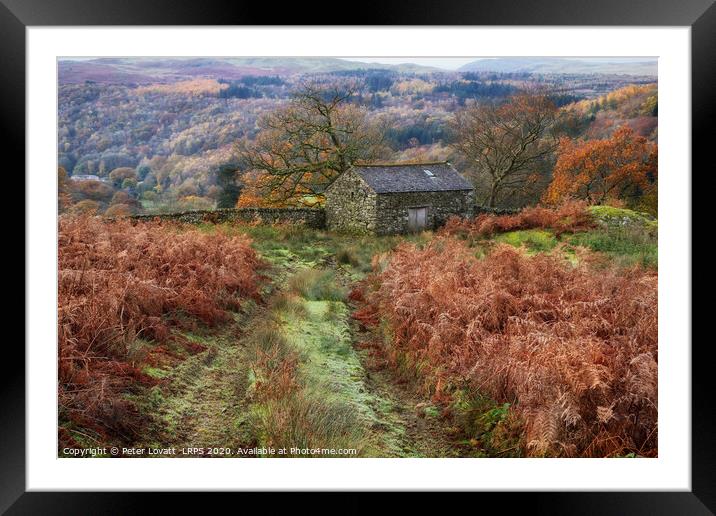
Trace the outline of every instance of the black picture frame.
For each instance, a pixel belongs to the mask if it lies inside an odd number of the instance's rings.
[[[338,10],[335,3],[322,1],[274,4],[219,1],[150,0],[0,0],[0,60],[4,76],[0,82],[1,127],[5,148],[20,156],[18,166],[24,168],[25,90],[26,26],[139,25],[317,25],[427,25],[594,26],[690,26],[692,51],[692,142],[694,168],[699,161],[714,167],[707,159],[707,139],[714,119],[714,80],[716,60],[716,7],[711,0],[587,0],[497,1],[489,3],[465,0],[411,1],[382,0],[379,5],[354,6]],[[486,501],[507,495],[510,508],[524,504],[533,512],[555,514],[579,513],[598,514],[615,512],[627,514],[710,514],[716,511],[716,457],[714,443],[713,405],[708,377],[710,341],[706,340],[692,346],[692,492],[644,492],[479,494]],[[5,360],[11,363],[2,376],[0,417],[0,510],[12,514],[128,514],[150,509],[148,497],[161,496],[162,504],[181,503],[185,510],[193,505],[184,494],[108,493],[27,493],[25,487],[25,357],[21,347],[7,342]],[[342,502],[340,511],[371,511],[373,501],[353,497]],[[302,496],[292,498],[292,505],[300,505]],[[412,503],[423,504],[421,497],[412,497]],[[207,494],[220,499],[227,495]],[[325,501],[328,508],[336,502]]]

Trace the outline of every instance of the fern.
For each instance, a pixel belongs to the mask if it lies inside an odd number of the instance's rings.
[[[443,235],[421,249],[409,244],[400,245],[365,284],[365,291],[355,298],[365,300],[356,315],[367,327],[386,320],[392,331],[385,346],[387,359],[394,364],[422,364],[416,372],[423,377],[427,389],[447,403],[451,393],[446,387],[467,381],[472,388],[502,403],[514,403],[510,409],[522,419],[525,431],[524,450],[532,456],[614,456],[633,452],[650,457],[657,454],[657,272],[639,269],[627,270],[600,265],[596,270],[588,258],[575,267],[549,255],[526,256],[510,246],[497,244],[487,257],[478,261],[463,241]]]

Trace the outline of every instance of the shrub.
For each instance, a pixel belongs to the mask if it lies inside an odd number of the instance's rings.
[[[419,375],[436,402],[450,403],[455,392],[467,388],[477,395],[486,395],[500,403],[509,403],[524,425],[524,452],[534,456],[607,456],[632,452],[653,457],[657,452],[657,274],[639,269],[626,270],[608,266],[596,272],[585,258],[576,268],[551,255],[528,257],[501,243],[485,259],[477,260],[462,242],[449,238],[438,238],[422,250],[407,244],[396,248],[384,270],[369,278],[370,291],[366,293],[367,302],[355,316],[368,326],[383,321],[389,328],[385,352],[388,362]]]
[[[253,388],[257,399],[264,400],[284,397],[297,389],[296,375],[296,366],[298,357],[286,341],[279,323],[272,319],[261,320],[261,325],[255,325],[250,329],[246,342],[248,353],[247,359],[252,371],[254,382]]]
[[[175,226],[156,222],[138,223],[127,220],[108,221],[95,217],[63,217],[59,224],[59,292],[58,321],[60,418],[95,433],[101,439],[131,440],[139,424],[137,409],[121,395],[151,381],[130,359],[131,344],[140,338],[162,343],[171,338],[170,329],[187,321],[197,320],[212,326],[227,319],[229,309],[238,309],[245,298],[258,298],[260,262],[245,236],[207,235],[193,230],[181,231]]]
[[[109,202],[114,194],[114,189],[108,184],[104,182],[95,180],[81,180],[71,182],[71,188],[73,192],[73,196],[76,201],[89,200],[100,202]]]

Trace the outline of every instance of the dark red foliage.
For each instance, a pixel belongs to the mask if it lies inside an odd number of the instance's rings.
[[[423,249],[405,243],[392,253],[388,266],[365,284],[373,289],[365,295],[368,301],[354,316],[367,324],[384,320],[390,331],[384,352],[390,362],[415,371],[437,402],[449,403],[454,392],[467,386],[502,403],[512,403],[512,412],[524,422],[524,452],[536,456],[608,456],[631,452],[654,457],[657,452],[657,274],[639,269],[626,270],[602,265],[597,269],[586,259],[574,267],[559,257],[545,254],[529,257],[510,246],[497,244],[490,254],[480,261],[460,240],[438,237]]]
[[[463,219],[456,217],[451,218],[441,230],[441,234],[488,237],[497,233],[530,229],[550,229],[555,231],[558,235],[565,232],[574,232],[589,229],[595,226],[593,218],[587,209],[587,203],[580,201],[570,201],[557,208],[547,208],[539,206],[526,208],[514,215],[504,215],[482,214],[473,219]]]
[[[93,432],[101,439],[131,440],[140,425],[137,408],[122,395],[156,383],[155,379],[141,372],[143,364],[158,364],[181,358],[162,344],[178,337],[170,335],[173,328],[185,321],[214,325],[229,318],[227,310],[239,308],[243,299],[258,299],[261,263],[245,236],[210,235],[156,222],[138,223],[125,220],[109,221],[94,217],[77,218],[62,216],[59,225],[59,295],[58,304],[59,394],[60,418]],[[192,354],[204,350],[205,346],[183,339],[180,343]],[[143,341],[149,343],[149,350],[140,355],[132,344]],[[61,441],[68,432],[60,432]]]

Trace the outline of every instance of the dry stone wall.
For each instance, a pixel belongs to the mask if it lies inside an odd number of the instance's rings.
[[[408,232],[408,207],[427,207],[427,229],[434,229],[442,225],[450,216],[473,217],[481,213],[494,213],[501,214],[514,213],[520,210],[487,208],[475,205],[472,192],[418,192],[383,194],[378,195],[365,185],[360,178],[351,178],[347,172],[345,179],[351,183],[345,188],[337,188],[327,193],[326,208],[243,208],[189,211],[163,214],[137,215],[131,218],[138,220],[161,219],[196,224],[200,223],[255,222],[267,224],[286,223],[303,224],[312,228],[360,234],[396,234]]]
[[[318,208],[257,208],[238,208],[211,210],[199,210],[164,214],[144,215],[137,215],[132,218],[140,220],[149,220],[157,218],[161,220],[169,220],[193,224],[208,222],[214,223],[233,222],[258,222],[267,224],[286,223],[304,224],[309,227],[320,229],[325,228],[325,210]]]
[[[479,205],[475,205],[473,208],[473,217],[481,214],[504,215],[510,215],[518,213],[521,211],[521,208],[507,208],[491,207]]]

